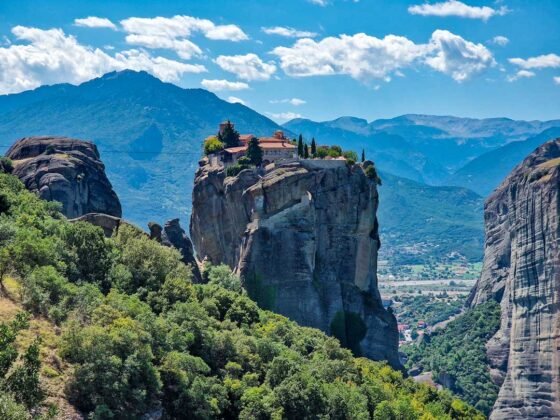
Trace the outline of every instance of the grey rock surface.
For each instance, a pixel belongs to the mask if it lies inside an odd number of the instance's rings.
[[[401,367],[398,355],[398,336],[395,316],[383,308],[377,284],[377,255],[379,244],[377,218],[378,195],[375,182],[367,178],[360,165],[347,166],[344,161],[300,161],[278,166],[261,173],[253,169],[244,170],[234,177],[227,177],[223,168],[202,164],[196,173],[190,231],[199,260],[207,259],[213,263],[226,263],[240,275],[249,294],[260,306],[282,314],[304,325],[318,328],[337,337],[355,352],[376,360],[386,360],[394,367]]]
[[[474,306],[493,299],[501,303],[501,327],[487,345],[487,352],[491,365],[491,375],[501,388],[491,415],[491,419],[517,419],[560,418],[560,273],[559,234],[560,138],[548,142],[537,149],[515,168],[512,172],[487,200],[485,207],[486,238],[483,271],[469,298],[470,305]]]
[[[182,261],[186,264],[191,266],[194,279],[193,280],[198,283],[202,283],[202,277],[195,257],[192,243],[181,226],[178,219],[171,219],[165,223],[161,235],[161,243],[164,245],[176,248],[182,254]]]
[[[90,213],[101,213],[120,218],[122,214],[120,202],[107,177],[96,146],[90,142],[63,137],[43,136],[41,137],[30,137],[19,140],[7,151],[6,156],[12,160],[14,168],[12,173],[20,178],[28,189],[35,192],[43,199],[62,202],[62,212],[69,218],[75,218]]]

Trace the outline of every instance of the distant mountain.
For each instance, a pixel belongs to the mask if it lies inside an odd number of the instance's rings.
[[[560,127],[554,127],[546,130],[539,134],[524,141],[519,141],[511,143],[482,155],[474,159],[450,177],[447,182],[450,185],[462,186],[471,189],[484,196],[488,195],[491,192],[500,184],[516,165],[520,163],[529,153],[547,141],[560,136]]]
[[[470,261],[480,261],[483,253],[484,234],[483,219],[483,198],[467,188],[430,186],[386,173],[381,173],[383,184],[379,189],[380,199],[378,214],[382,244],[379,258],[392,260],[392,262],[414,264],[425,262],[431,257],[442,258],[453,253],[459,253]]]
[[[230,118],[241,132],[265,135],[281,128],[271,120],[241,104],[232,104],[203,89],[184,89],[172,84],[164,83],[144,72],[124,71],[110,73],[77,86],[66,84],[42,87],[35,90],[12,95],[0,96],[0,143],[4,150],[18,138],[34,135],[56,135],[92,140],[98,145],[110,179],[122,202],[124,216],[144,227],[152,219],[163,220],[179,216],[186,224],[191,202],[190,197],[195,170],[201,154],[201,140],[216,132],[219,122]]]
[[[442,116],[434,116],[409,114],[390,119],[376,120],[370,123],[365,120],[353,117],[342,117],[331,121],[317,122],[305,119],[295,119],[283,124],[286,128],[296,133],[301,133],[307,138],[315,137],[320,142],[340,144],[344,148],[365,149],[367,156],[373,159],[383,170],[414,180],[434,185],[444,185],[452,174],[477,157],[494,149],[514,141],[524,140],[552,127],[560,127],[560,120],[542,122],[538,121],[516,121],[505,118],[477,119]]]

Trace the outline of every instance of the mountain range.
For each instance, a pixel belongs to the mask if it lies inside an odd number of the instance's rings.
[[[370,122],[355,117],[343,117],[326,123],[297,118],[282,126],[244,105],[230,103],[203,89],[185,89],[172,84],[164,83],[144,72],[124,71],[110,73],[77,86],[66,84],[47,86],[18,94],[0,96],[0,144],[3,152],[18,138],[35,135],[69,136],[95,142],[100,150],[109,178],[121,200],[124,218],[144,227],[148,221],[179,217],[186,222],[190,215],[193,176],[202,152],[201,143],[204,138],[216,132],[219,122],[230,119],[240,132],[267,136],[281,128],[293,138],[301,133],[309,142],[314,136],[319,144],[336,144],[359,153],[363,148],[368,159],[372,159],[383,174],[385,184],[380,188],[381,200],[380,205],[381,235],[385,247],[406,246],[414,240],[409,235],[411,225],[424,227],[424,236],[435,244],[450,244],[439,248],[439,253],[457,251],[472,259],[481,258],[482,248],[473,253],[473,246],[479,247],[482,234],[482,198],[465,187],[485,196],[521,158],[559,129],[560,121],[517,121],[501,118],[480,120],[445,116],[409,115]],[[440,207],[435,205],[446,202],[458,205]],[[463,188],[443,188],[447,184]]]

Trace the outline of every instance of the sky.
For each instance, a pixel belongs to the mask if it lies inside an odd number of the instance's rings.
[[[0,0],[0,94],[16,93],[45,85],[65,82],[77,84],[111,71],[124,69],[145,70],[164,81],[188,88],[204,88],[231,102],[241,102],[280,123],[299,117],[322,121],[344,116],[354,116],[371,120],[413,113],[462,116],[479,118],[500,117],[529,120],[560,119],[560,0],[437,0],[433,1],[417,0],[165,0],[161,1],[127,0],[65,1]]]

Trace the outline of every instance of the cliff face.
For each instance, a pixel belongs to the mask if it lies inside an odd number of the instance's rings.
[[[525,159],[506,179],[487,200],[485,207],[486,238],[484,263],[482,274],[469,299],[472,306],[494,299],[501,303],[502,320],[500,329],[487,346],[493,377],[501,387],[491,418],[495,419],[532,418],[560,418],[560,264],[558,243],[559,235],[560,139],[556,139],[541,146]]]
[[[234,177],[226,177],[223,169],[204,165],[197,171],[193,193],[193,208],[191,222],[191,236],[199,259],[207,259],[214,263],[226,263],[240,274],[249,293],[262,307],[276,311],[304,325],[318,328],[335,336],[356,352],[377,360],[388,360],[391,365],[398,367],[398,337],[395,317],[383,308],[377,286],[376,268],[379,243],[376,215],[378,196],[375,183],[366,177],[360,164],[349,168],[341,161],[301,161],[277,167],[260,176],[256,170],[246,170]]]
[[[102,213],[121,218],[122,213],[120,202],[107,177],[96,146],[89,142],[61,137],[46,137],[30,137],[19,140],[10,148],[6,154],[13,162],[14,167],[13,174],[19,177],[28,189],[37,193],[43,199],[51,201],[58,201],[62,203],[62,212],[69,218],[74,218],[82,216],[88,213]]]

